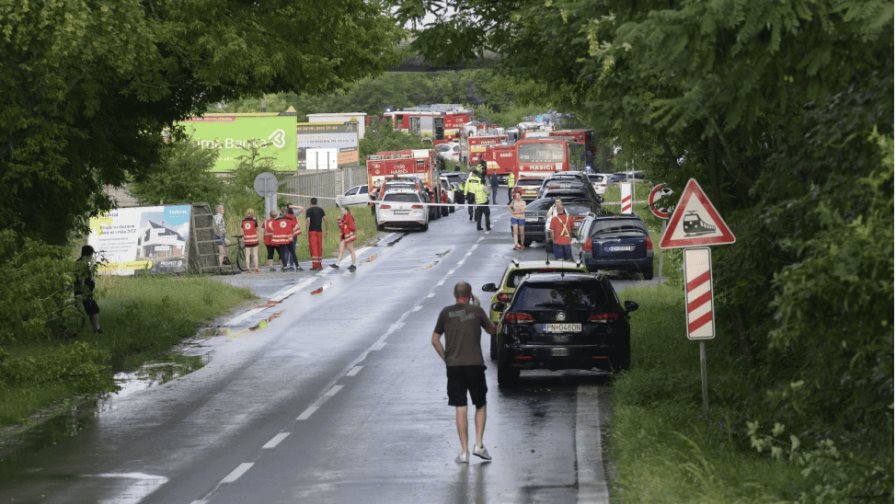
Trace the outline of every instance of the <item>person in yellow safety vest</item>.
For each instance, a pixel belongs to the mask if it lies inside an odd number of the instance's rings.
[[[515,177],[512,171],[508,174],[507,179],[508,191],[508,199],[512,204],[513,200],[513,191],[515,184]]]
[[[472,221],[474,216],[474,205],[476,202],[476,198],[477,188],[482,186],[481,178],[475,173],[469,173],[464,186],[464,191],[466,203],[468,204],[468,208],[469,220]]]
[[[481,222],[484,214],[485,217],[485,223],[487,232],[491,230],[490,219],[490,209],[488,205],[489,201],[488,192],[484,183],[480,183],[478,186],[474,185],[476,208],[475,215],[477,226],[477,230],[481,232],[482,228]]]

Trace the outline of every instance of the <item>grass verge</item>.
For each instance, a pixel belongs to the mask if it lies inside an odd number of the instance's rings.
[[[114,389],[113,372],[134,369],[146,361],[160,358],[181,340],[195,335],[202,324],[253,297],[248,290],[228,286],[207,278],[197,277],[99,277],[97,297],[100,307],[104,334],[92,334],[88,326],[76,341],[66,342],[49,340],[7,345],[0,354],[0,425],[23,424],[32,414],[55,403],[82,394],[99,393]]]
[[[742,400],[748,392],[736,366],[725,360],[714,341],[706,341],[711,415],[708,419],[702,416],[698,345],[685,337],[683,292],[680,286],[662,285],[656,288],[627,289],[624,298],[639,301],[640,309],[632,315],[632,368],[614,382],[613,413],[610,444],[617,475],[611,500],[628,503],[752,503],[779,502],[793,497],[792,482],[799,479],[798,469],[791,465],[758,455],[750,449],[743,420]]]

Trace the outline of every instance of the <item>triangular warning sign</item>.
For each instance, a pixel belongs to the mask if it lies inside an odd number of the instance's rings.
[[[735,237],[695,179],[690,179],[687,184],[669,221],[667,228],[660,241],[659,248],[668,249],[729,244],[735,243]]]

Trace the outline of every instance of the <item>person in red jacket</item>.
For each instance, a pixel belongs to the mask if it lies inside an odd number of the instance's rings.
[[[339,262],[340,262],[347,247],[351,256],[351,264],[347,270],[354,272],[356,269],[356,256],[354,248],[354,243],[356,239],[356,224],[349,207],[343,206],[341,209],[341,215],[337,222],[340,232],[340,239],[338,253],[335,263],[329,265],[333,268],[339,269]]]
[[[279,252],[282,266],[281,271],[288,271],[290,263],[290,250],[289,246],[292,242],[293,224],[286,216],[282,214],[274,219],[272,225],[273,233],[272,242]]]
[[[292,225],[292,241],[288,244],[289,256],[288,266],[294,271],[304,271],[302,267],[298,264],[297,257],[297,242],[298,236],[302,233],[300,224],[297,216],[304,210],[304,206],[288,204],[286,206],[285,218],[289,219]]]
[[[562,201],[558,198],[555,202],[556,215],[552,217],[549,225],[549,229],[553,243],[553,250],[555,259],[562,260],[572,260],[571,241],[574,231],[574,222],[571,216],[565,212]]]
[[[243,241],[246,267],[246,271],[250,272],[253,270],[252,266],[254,257],[254,270],[257,274],[260,271],[259,266],[258,247],[259,243],[258,224],[256,219],[254,210],[250,208],[246,211],[246,215],[241,224],[243,235]]]

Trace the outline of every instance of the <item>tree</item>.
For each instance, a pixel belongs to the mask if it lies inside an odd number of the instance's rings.
[[[232,0],[124,0],[120,1],[84,0],[0,3],[0,202],[0,222],[19,233],[57,243],[65,241],[70,229],[83,225],[88,216],[112,204],[102,193],[103,184],[121,185],[129,173],[139,177],[157,165],[164,145],[160,133],[177,121],[204,112],[210,104],[242,96],[260,96],[263,92],[332,90],[382,69],[392,61],[392,49],[401,33],[384,2],[364,0],[335,0],[323,3],[276,0],[261,3]]]
[[[177,141],[165,146],[162,150],[158,164],[147,173],[139,174],[140,178],[129,184],[129,191],[143,204],[183,203],[206,202],[213,205],[219,201],[224,191],[224,181],[209,170],[214,166],[218,153],[214,150],[204,148],[190,141]]]

